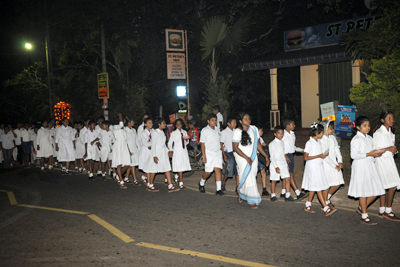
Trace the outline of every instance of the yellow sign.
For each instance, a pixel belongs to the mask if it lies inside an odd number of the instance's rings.
[[[109,98],[109,88],[108,77],[108,73],[101,73],[97,75],[98,85],[98,95],[99,99],[104,99]]]

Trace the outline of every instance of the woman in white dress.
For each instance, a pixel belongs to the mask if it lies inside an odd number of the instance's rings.
[[[239,122],[242,126],[242,130],[238,128],[234,130],[232,139],[233,145],[234,155],[237,165],[239,177],[239,184],[237,189],[238,193],[238,201],[240,204],[243,198],[246,201],[252,209],[257,209],[261,201],[261,197],[258,190],[257,185],[256,178],[258,170],[258,165],[257,150],[265,157],[267,167],[269,164],[269,159],[262,147],[259,141],[259,133],[257,127],[251,125],[251,117],[246,113],[239,114]]]
[[[153,120],[148,117],[144,119],[143,123],[144,130],[142,130],[140,136],[137,137],[141,139],[140,142],[141,146],[139,154],[139,167],[137,167],[145,173],[143,173],[143,174],[140,179],[142,183],[146,186],[148,186],[148,174],[144,172],[144,169],[144,167],[147,161],[150,160],[151,154],[151,142],[153,130],[152,128],[153,126]]]
[[[156,118],[153,126],[155,129],[152,134],[151,143],[151,155],[143,167],[143,171],[148,174],[148,184],[147,190],[151,192],[158,192],[159,190],[154,187],[154,178],[157,173],[164,173],[167,180],[168,186],[168,193],[179,191],[179,188],[175,188],[172,183],[171,172],[171,168],[169,160],[168,150],[166,146],[166,136],[163,130],[166,128],[166,124],[164,118]]]
[[[114,116],[115,120],[113,130],[115,141],[112,150],[112,168],[115,168],[117,174],[115,179],[116,179],[121,189],[125,189],[127,188],[124,181],[122,177],[122,173],[124,173],[130,166],[130,155],[127,143],[126,137],[126,133],[124,129],[124,125],[121,112]],[[131,182],[126,182],[129,183]]]
[[[349,187],[348,195],[355,198],[359,198],[360,205],[356,210],[361,216],[361,223],[368,225],[375,225],[377,224],[370,219],[367,212],[367,207],[379,196],[385,194],[383,186],[375,164],[375,157],[379,157],[383,154],[385,150],[376,150],[373,145],[373,138],[367,134],[370,132],[370,123],[368,118],[364,116],[359,116],[355,122],[355,126],[353,129],[353,137],[350,146],[351,158],[353,159],[350,184]]]
[[[136,186],[140,186],[140,184],[137,179],[136,176],[136,172],[135,167],[139,165],[139,150],[137,146],[138,141],[137,140],[137,136],[136,131],[133,127],[135,123],[133,119],[129,119],[129,117],[125,118],[125,127],[127,143],[130,155],[130,167],[127,171],[125,175],[125,180],[129,180],[129,176],[131,171],[134,179],[133,184]]]
[[[48,167],[50,171],[53,167],[51,164],[52,164],[53,156],[53,152],[52,139],[50,131],[48,128],[48,124],[47,120],[42,122],[42,127],[38,130],[37,137],[37,157],[41,159],[40,160],[41,171],[44,171],[45,167],[44,168],[45,159],[49,159],[49,165]]]
[[[62,121],[62,125],[57,130],[55,142],[56,142],[56,150],[58,153],[57,157],[59,162],[65,162],[65,166],[62,167],[62,174],[69,174],[69,168],[70,162],[75,160],[75,148],[76,150],[75,142],[74,129],[69,126],[69,121],[66,117]]]
[[[303,178],[302,184],[302,188],[310,192],[304,208],[305,212],[314,213],[316,212],[311,208],[311,204],[316,192],[320,201],[326,216],[331,215],[338,210],[331,206],[330,202],[327,198],[329,186],[328,180],[327,180],[325,175],[323,159],[327,157],[329,153],[323,154],[322,148],[320,144],[320,140],[324,134],[324,127],[320,124],[316,124],[314,123],[311,127],[310,134],[309,132],[310,138],[305,145],[304,154],[304,159],[306,162]]]
[[[328,151],[329,153],[327,157],[323,160],[324,164],[324,171],[330,187],[328,193],[327,200],[331,201],[330,200],[331,196],[337,191],[340,185],[344,184],[343,173],[342,174],[343,162],[342,157],[338,143],[335,136],[333,135],[334,131],[334,121],[322,121],[321,123],[324,127],[324,134],[320,141],[322,148],[322,152]],[[335,205],[331,204],[332,208]]]
[[[170,138],[168,142],[168,146],[170,153],[172,157],[172,166],[173,172],[178,173],[179,177],[179,189],[186,189],[183,184],[183,172],[191,170],[190,162],[187,147],[190,138],[187,133],[183,128],[184,123],[182,119],[177,119],[174,124],[174,129],[177,129],[171,133]]]
[[[397,148],[395,145],[395,136],[391,129],[394,125],[394,116],[392,112],[388,111],[383,111],[380,116],[380,124],[373,135],[373,143],[374,149],[385,149],[385,151],[381,157],[376,158],[376,167],[383,185],[383,186],[387,193],[380,196],[380,204],[379,215],[380,217],[394,221],[400,221],[392,211],[392,207],[395,191],[400,189],[400,177],[394,160],[394,156],[397,152]]]
[[[80,137],[81,131],[83,127],[83,123],[81,122],[76,122],[75,144],[76,145],[75,156],[75,169],[79,171],[80,172],[82,172],[84,168],[83,159],[83,157],[85,153],[85,145],[82,141]]]

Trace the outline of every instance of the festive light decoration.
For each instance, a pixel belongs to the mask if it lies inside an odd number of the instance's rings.
[[[54,106],[55,119],[58,126],[63,118],[68,118],[66,119],[70,120],[70,113],[71,105],[67,103],[60,101],[62,102],[59,102],[55,105]]]

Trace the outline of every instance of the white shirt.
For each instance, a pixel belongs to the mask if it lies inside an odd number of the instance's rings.
[[[228,127],[227,127],[221,132],[220,141],[222,143],[223,143],[225,148],[223,149],[228,153],[233,152],[232,138],[233,136],[233,130],[232,130]]]
[[[1,134],[0,139],[0,140],[2,143],[2,148],[5,149],[12,149],[14,147],[14,143],[13,142],[15,139],[13,134],[10,130],[7,134]]]
[[[221,151],[220,137],[220,133],[218,128],[216,126],[213,130],[209,125],[202,129],[200,139],[200,143],[204,143],[206,152],[207,151],[211,151],[216,152]]]
[[[357,131],[357,134],[352,138],[350,146],[351,156],[352,159],[355,160],[363,159],[367,158],[367,153],[368,153],[375,149],[373,143],[373,139],[369,134],[365,135],[363,134],[359,131]],[[369,156],[373,159],[375,157]]]
[[[217,118],[217,123],[216,127],[217,127],[219,131],[221,131],[220,126],[221,125],[223,125],[223,117],[221,113],[219,111],[217,115],[216,114]]]
[[[285,146],[283,141],[276,138],[269,144],[269,149],[271,164],[276,168],[279,166],[287,164],[286,162],[284,150]]]
[[[14,133],[18,136],[15,137],[15,144],[18,145],[16,146],[21,145],[21,132],[22,128],[20,129],[14,129]]]
[[[86,137],[85,143],[87,143],[89,147],[90,146],[92,141],[94,141],[98,136],[98,132],[94,130],[93,131],[89,130],[86,132],[85,139]]]
[[[103,146],[111,146],[111,145],[114,141],[114,135],[112,131],[111,130],[107,131],[105,130],[101,130],[99,135],[98,136],[100,140],[100,144]],[[93,138],[92,142],[94,140]]]
[[[25,142],[30,142],[31,140],[30,135],[30,131],[26,129],[21,129],[20,133],[21,135],[22,141]]]
[[[295,134],[293,131],[287,132],[285,129],[284,131],[284,135],[282,139],[282,140],[284,143],[285,148],[284,153],[286,154],[291,153],[295,153],[295,143],[296,139]]]
[[[141,135],[144,129],[144,123],[143,121],[141,125],[140,123],[140,125],[137,129],[137,137],[138,135],[137,142],[137,146],[140,148],[142,145]]]

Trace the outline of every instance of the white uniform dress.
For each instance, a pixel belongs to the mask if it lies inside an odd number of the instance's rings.
[[[38,130],[37,135],[37,145],[39,145],[40,149],[41,150],[37,150],[37,157],[40,158],[48,158],[53,155],[53,153],[52,138],[50,134],[50,130],[47,128],[42,127]],[[34,148],[37,149],[37,148],[38,147]]]
[[[258,165],[257,148],[259,140],[259,133],[257,127],[250,125],[247,132],[250,136],[251,144],[244,146],[240,143],[242,138],[242,129],[234,129],[233,134],[232,143],[239,143],[238,148],[247,156],[253,161],[251,167],[248,162],[244,158],[240,156],[234,151],[234,155],[237,165],[239,177],[239,184],[238,188],[240,197],[248,202],[248,204],[254,204],[259,205],[261,201],[261,197],[258,190],[256,178],[258,170]]]
[[[73,128],[69,126],[66,127],[63,125],[58,128],[57,127],[56,139],[55,141],[58,145],[59,149],[57,157],[58,161],[63,162],[67,162],[74,161],[75,159],[75,152],[73,142],[75,139],[74,133],[74,129]]]
[[[308,191],[316,192],[328,189],[329,188],[329,184],[325,175],[323,162],[323,158],[318,158],[306,161],[302,184],[302,188]],[[323,153],[321,145],[319,139],[317,142],[314,138],[310,137],[310,140],[306,143],[304,151],[309,154],[310,157],[315,156]]]
[[[125,128],[126,134],[127,142],[129,150],[132,154],[131,156],[130,154],[130,166],[138,166],[139,164],[139,149],[137,145],[138,141],[137,142],[138,138],[136,132],[137,131],[133,128],[129,128],[127,127]]]
[[[220,140],[220,131],[216,126],[213,130],[209,125],[202,129],[200,139],[200,143],[204,143],[205,147],[205,154],[207,161],[205,165],[205,172],[213,172],[214,168],[218,168],[222,169],[222,165],[223,161],[222,158],[222,154]]]
[[[82,159],[85,153],[85,144],[83,142],[82,143],[80,138],[81,130],[76,136],[77,130],[75,133],[75,146],[76,144],[75,157],[77,159]]]
[[[50,132],[50,136],[52,141],[53,151],[53,156],[56,157],[57,157],[58,153],[58,151],[56,151],[56,147],[55,147],[57,131],[57,128],[54,128],[54,127],[49,130]]]
[[[276,138],[269,144],[270,161],[271,163],[269,167],[270,171],[270,180],[273,181],[279,181],[282,177],[282,179],[289,178],[290,176],[287,162],[285,158],[285,152],[284,154],[285,146],[285,145],[283,141]],[[276,173],[276,168],[280,168],[280,173]]]
[[[343,163],[342,156],[341,157],[340,147],[334,135],[330,135],[328,136],[324,135],[320,141],[322,148],[323,153],[329,149],[329,154],[324,160],[323,158],[324,164],[324,171],[330,187],[339,185],[344,184],[343,174],[341,170],[339,171],[334,168],[340,164],[338,163]]]
[[[396,187],[398,191],[400,188],[400,179],[396,164],[395,163],[392,152],[387,151],[380,157],[376,158],[376,167],[383,185],[384,189]],[[383,124],[379,129],[376,130],[373,136],[373,143],[374,149],[378,149],[387,148],[395,145],[395,136],[389,127],[389,132]]]
[[[378,196],[385,194],[383,186],[375,164],[375,158],[370,156],[368,157],[365,155],[373,150],[374,150],[373,141],[372,137],[368,135],[365,135],[358,131],[351,141],[351,158],[353,159],[351,177],[349,187],[348,195],[355,198],[363,197]]]
[[[179,129],[177,129],[171,133],[170,138],[168,142],[168,146],[169,150],[173,152],[172,163],[172,168],[174,172],[181,172],[190,171],[191,169],[189,157],[187,149],[187,145],[189,144],[189,139],[183,139],[184,136],[189,137],[186,131],[182,129],[182,131],[179,131]]]
[[[31,157],[31,163],[35,164],[36,159],[38,159],[37,152],[38,152],[37,149],[37,133],[33,132],[35,131],[33,129],[30,134],[30,136],[33,148],[32,150]],[[35,155],[34,151],[35,149],[36,153]]]
[[[119,125],[114,125],[113,130],[115,141],[112,150],[113,150],[112,155],[112,168],[115,168],[120,165],[125,166],[130,166],[130,157],[126,139],[126,133],[124,129],[123,122],[120,122]]]
[[[159,129],[155,129],[151,134],[152,138],[151,139],[151,154],[144,166],[143,171],[146,173],[163,173],[171,170],[170,162],[169,161],[168,150],[166,146],[166,136],[164,132]],[[158,157],[158,162],[157,165],[154,161],[154,157]]]
[[[140,137],[141,141],[140,140],[141,146],[139,156],[139,169],[144,170],[144,167],[147,161],[150,160],[151,154],[151,138],[154,131],[152,128],[149,132],[146,128],[143,132],[142,130]]]

